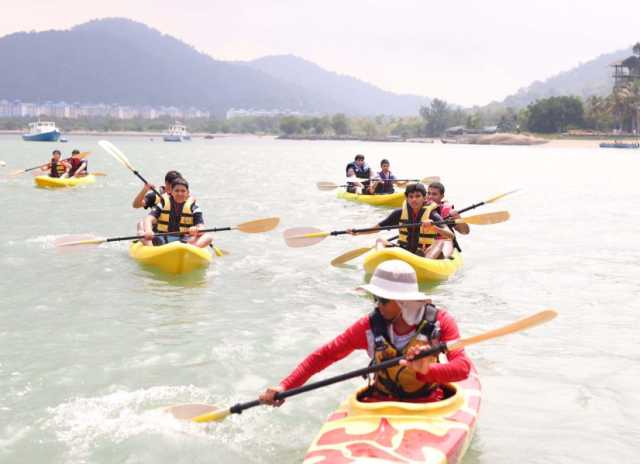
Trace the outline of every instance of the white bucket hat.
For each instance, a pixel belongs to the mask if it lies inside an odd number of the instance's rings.
[[[405,262],[400,260],[389,260],[383,262],[376,268],[369,284],[357,287],[376,296],[390,300],[407,301],[424,301],[430,299],[427,295],[419,291],[416,274],[412,266]]]

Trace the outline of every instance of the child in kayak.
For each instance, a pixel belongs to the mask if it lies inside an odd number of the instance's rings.
[[[366,350],[373,364],[401,355],[409,359],[401,361],[401,365],[378,371],[366,390],[360,393],[359,399],[366,402],[387,401],[432,402],[442,400],[448,396],[447,383],[464,380],[468,377],[472,364],[463,349],[447,352],[447,362],[440,364],[435,356],[413,361],[414,356],[435,343],[456,340],[460,337],[457,325],[452,315],[444,309],[435,307],[424,293],[420,293],[415,272],[409,264],[399,260],[390,260],[380,264],[376,269],[370,283],[360,288],[372,294],[377,305],[370,314],[359,319],[341,334],[309,355],[286,377],[276,386],[267,388],[260,396],[261,402],[279,407],[284,401],[275,399],[276,393],[302,386],[310,377],[349,355],[356,350]]]
[[[65,177],[82,177],[87,175],[88,161],[82,158],[79,150],[73,149],[71,159],[70,157],[68,161],[70,165],[70,169],[68,171],[65,175]]]
[[[179,178],[173,181],[171,185],[171,194],[166,193],[162,194],[162,202],[153,207],[144,222],[144,237],[143,244],[148,245],[162,245],[176,241],[181,241],[204,249],[213,242],[212,234],[203,234],[199,231],[205,228],[202,210],[196,204],[194,198],[189,195],[189,185],[186,180]],[[182,234],[160,236],[154,236],[155,232],[165,233],[170,232],[186,232]]]
[[[63,176],[71,167],[67,160],[61,160],[61,152],[57,149],[52,152],[52,157],[49,163],[45,164],[39,168],[43,171],[48,171],[49,177],[55,178],[59,178]]]
[[[460,218],[460,215],[455,211],[454,206],[444,200],[445,186],[439,182],[433,182],[428,186],[427,201],[436,205],[438,214],[445,219],[449,218],[454,219]],[[426,252],[424,256],[434,259],[442,257],[447,259],[452,256],[456,243],[455,235],[450,238],[438,234],[435,241]],[[468,224],[462,223],[451,226],[454,230],[464,235],[469,234],[470,229]]]
[[[380,227],[397,226],[403,224],[414,224],[422,222],[422,226],[400,227],[399,232],[398,245],[411,253],[424,257],[426,252],[435,241],[438,234],[451,240],[454,235],[446,226],[437,226],[432,224],[443,220],[438,212],[435,204],[428,204],[427,197],[427,191],[423,184],[408,184],[405,190],[405,202],[401,208],[396,209],[380,222],[372,227]],[[382,239],[378,239],[375,245],[380,247],[393,245]],[[358,234],[368,234],[377,233],[377,231],[361,232]],[[355,235],[352,229],[347,229],[348,233]]]
[[[370,193],[375,194],[390,194],[394,193],[394,189],[393,182],[391,182],[397,178],[390,172],[390,164],[387,159],[383,159],[380,164],[381,168],[381,171],[377,173],[377,177],[372,181],[370,188]]]

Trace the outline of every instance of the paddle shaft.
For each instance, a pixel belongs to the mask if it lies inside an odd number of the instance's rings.
[[[148,182],[138,171],[134,169],[134,170],[131,171],[142,181],[147,185],[152,186]],[[162,195],[153,187],[151,187],[151,190],[160,198],[162,198]]]
[[[121,241],[132,240],[136,240],[145,239],[144,235],[136,235],[132,236],[128,236],[108,238],[104,241],[107,242]],[[224,227],[222,228],[215,228],[203,229],[199,231],[200,233],[211,232],[229,231],[236,229],[233,227]],[[185,232],[175,231],[177,232],[172,232],[154,233],[154,237],[162,236],[177,235],[186,235],[190,232]]]
[[[357,377],[365,376],[371,373],[397,365],[404,357],[398,356],[377,364],[342,374],[285,391],[276,393],[274,397],[275,400],[281,400],[310,391]],[[418,359],[438,354],[447,351],[447,343],[440,343],[417,354],[413,359]],[[246,410],[262,404],[258,399],[244,403],[238,403],[229,408],[229,412],[233,414],[239,414]]]
[[[354,234],[365,232],[371,232],[385,230],[390,230],[402,228],[407,227],[418,227],[429,222],[417,222],[419,223],[403,224],[396,225],[390,226],[384,226],[368,228],[358,229],[351,229]],[[349,233],[345,230],[331,231],[328,235],[335,236]],[[433,225],[445,225],[452,221],[449,220],[433,223]]]

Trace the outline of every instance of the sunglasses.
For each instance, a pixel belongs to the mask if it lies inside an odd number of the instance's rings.
[[[388,299],[376,296],[375,295],[374,300],[375,302],[384,305],[386,305],[390,300]]]

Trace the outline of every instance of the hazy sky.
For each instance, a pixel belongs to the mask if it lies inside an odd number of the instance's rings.
[[[95,18],[119,16],[139,21],[182,40],[217,59],[244,60],[272,54],[296,54],[329,70],[363,79],[388,90],[443,98],[451,102],[467,105],[484,104],[496,99],[501,99],[536,80],[541,80],[602,54],[628,47],[640,40],[640,0],[581,1],[559,0],[459,0],[450,2],[422,0],[375,1],[371,0],[241,0],[229,1],[207,0],[110,0],[106,2],[87,0],[1,0],[0,35],[26,30],[64,29]]]

